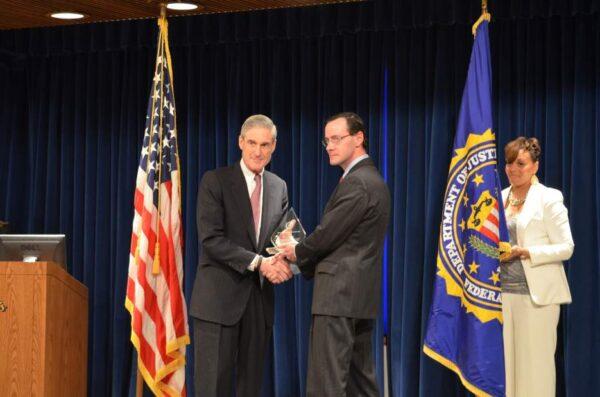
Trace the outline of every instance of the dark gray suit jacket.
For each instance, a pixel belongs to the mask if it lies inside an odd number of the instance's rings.
[[[370,158],[366,158],[355,165],[344,179],[337,186],[325,208],[321,222],[305,241],[296,246],[296,253],[299,267],[304,275],[315,279],[312,306],[312,314],[368,319],[377,317],[380,303],[382,259],[383,244],[388,223],[390,210],[390,195],[387,186]]]
[[[233,165],[206,172],[203,177],[199,188],[197,208],[197,220],[201,253],[198,265],[190,306],[190,315],[202,320],[228,325],[233,325],[239,321],[246,307],[253,284],[259,284],[258,272],[251,272],[246,269],[257,253],[265,254],[264,250],[270,243],[270,237],[286,211],[288,205],[287,188],[284,181],[271,172],[265,171],[263,175],[263,200],[260,241],[256,243],[253,218],[248,190],[239,162]],[[267,323],[273,325],[273,286],[265,279],[261,291]]]

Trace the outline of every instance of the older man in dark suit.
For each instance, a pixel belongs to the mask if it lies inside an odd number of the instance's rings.
[[[295,246],[289,245],[282,248],[286,257],[296,262],[305,276],[314,277],[315,282],[312,304],[312,319],[310,339],[307,386],[307,396],[378,396],[378,391],[375,376],[371,342],[374,320],[378,314],[380,301],[382,249],[390,212],[390,196],[388,188],[367,153],[367,142],[364,125],[359,116],[353,113],[342,113],[331,117],[326,124],[323,142],[329,156],[331,165],[340,166],[344,171],[342,178],[325,207],[321,223],[303,242]]]
[[[265,169],[276,146],[276,127],[267,116],[255,115],[248,118],[242,126],[239,138],[242,160],[233,165],[206,172],[200,184],[197,209],[197,219],[201,251],[189,312],[193,318],[195,361],[194,383],[196,395],[204,397],[231,397],[235,377],[236,397],[258,396],[260,392],[264,358],[273,323],[273,285],[288,279],[293,275],[284,259],[262,257],[274,231],[289,206],[285,181]]]

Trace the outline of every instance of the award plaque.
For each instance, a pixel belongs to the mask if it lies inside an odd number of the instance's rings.
[[[284,216],[280,224],[273,233],[271,237],[271,242],[274,247],[268,247],[266,250],[269,254],[274,255],[281,251],[276,247],[288,245],[295,245],[303,241],[306,237],[306,233],[302,225],[293,208],[290,208]],[[291,265],[292,270],[294,274],[298,274],[299,270],[297,266]]]

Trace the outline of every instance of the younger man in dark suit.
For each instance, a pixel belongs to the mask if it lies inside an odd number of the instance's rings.
[[[331,117],[326,123],[323,144],[328,152],[331,165],[340,166],[344,171],[343,177],[327,203],[320,224],[303,242],[295,246],[282,247],[285,256],[292,262],[296,262],[304,275],[315,279],[312,307],[312,319],[309,351],[307,396],[378,396],[378,389],[375,376],[371,342],[374,320],[378,314],[381,288],[381,265],[383,244],[390,212],[390,196],[388,188],[367,153],[367,142],[364,125],[360,117],[353,113],[342,113]]]
[[[205,172],[198,192],[197,219],[201,251],[190,307],[190,314],[193,318],[195,361],[194,382],[196,395],[203,397],[231,397],[234,369],[236,374],[235,385],[237,397],[254,397],[260,394],[264,358],[273,323],[273,285],[289,279],[292,274],[286,262],[281,259],[262,257],[272,234],[288,207],[287,187],[284,181],[265,169],[276,146],[276,127],[267,116],[255,115],[248,118],[242,126],[239,138],[242,160],[233,165]]]

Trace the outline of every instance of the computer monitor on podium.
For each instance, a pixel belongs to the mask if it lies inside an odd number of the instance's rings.
[[[13,234],[0,234],[0,261],[21,261],[25,262],[48,261],[55,262],[66,269],[65,242],[65,234],[25,234],[21,235]]]

